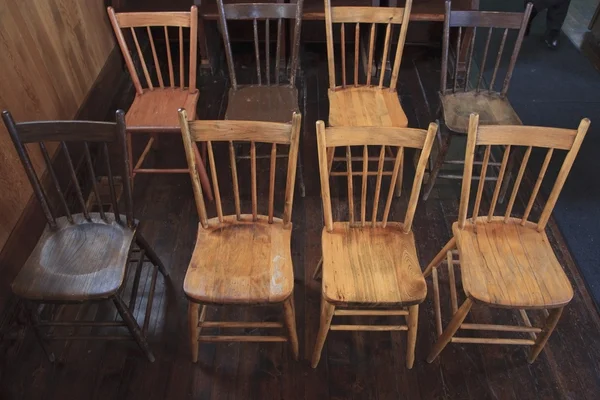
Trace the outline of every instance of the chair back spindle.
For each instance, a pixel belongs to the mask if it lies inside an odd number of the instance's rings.
[[[405,147],[421,150],[403,223],[404,233],[410,233],[426,165],[437,129],[435,122],[430,124],[428,130],[406,128],[362,127],[335,127],[325,128],[324,121],[317,121],[317,141],[321,182],[321,191],[326,229],[330,232],[333,228],[333,216],[331,202],[330,177],[345,176],[347,181],[348,221],[352,227],[387,227],[398,176],[403,160]],[[328,151],[337,147],[344,147],[346,152],[346,172],[330,171],[328,164]],[[360,178],[360,218],[355,218],[354,178]],[[375,176],[375,188],[370,195],[368,182],[370,176]],[[382,193],[384,177],[390,177],[387,195]],[[393,157],[386,157],[388,148],[398,148]],[[352,156],[352,147],[359,147],[361,156]],[[380,201],[384,202],[382,216],[379,220]],[[377,148],[376,156],[370,156],[370,148]],[[353,165],[360,164],[360,170],[354,172]],[[376,170],[369,169],[371,163],[376,163]],[[372,207],[367,206],[372,198]],[[368,207],[372,215],[368,215]]]
[[[484,74],[490,52],[490,44],[496,41],[491,39],[497,31],[502,35],[497,51],[490,80],[487,89],[490,93],[495,92],[494,87],[502,61],[509,31],[517,31],[516,37],[501,89],[498,93],[501,97],[505,97],[509,87],[512,75],[524,36],[528,20],[533,6],[530,2],[523,13],[511,12],[465,11],[451,11],[451,1],[446,1],[443,40],[441,81],[440,85],[442,94],[446,94],[450,91],[454,93],[461,90],[465,92],[473,90],[480,93],[484,82]],[[483,52],[475,85],[471,85],[471,73],[473,61],[476,54],[475,47],[477,33],[487,29],[487,33]],[[460,72],[457,62],[465,43],[466,47],[466,70],[463,76]],[[456,46],[454,50],[454,63],[451,62],[450,57],[451,46],[450,41],[452,28],[456,30]],[[448,74],[451,74],[452,84],[448,85]],[[461,41],[468,40],[468,44]]]
[[[124,114],[122,110],[116,112],[117,123],[82,121],[41,121],[16,123],[8,111],[2,112],[2,117],[37,198],[43,210],[50,228],[57,229],[57,219],[64,216],[69,223],[76,223],[75,214],[81,214],[87,221],[92,222],[94,217],[85,200],[89,194],[93,193],[98,205],[98,216],[107,223],[113,218],[118,223],[122,223],[119,208],[109,150],[109,145],[115,145],[123,156],[122,163],[118,169],[121,174],[125,198],[126,218],[129,227],[134,227],[134,222],[128,168],[128,163],[126,147]],[[46,186],[52,187],[58,198],[50,197],[32,164],[26,144],[37,143],[44,158],[48,177],[52,182]],[[108,183],[113,214],[110,215],[104,211],[98,181],[99,163],[103,166],[101,172],[106,174]],[[61,182],[55,168],[49,149],[48,143],[58,143],[58,156],[64,158],[64,167],[67,171],[68,182]],[[70,208],[69,196],[71,189],[74,195],[77,206]],[[60,204],[56,207],[52,207],[55,202]]]
[[[266,143],[271,145],[269,160],[267,208],[266,222],[275,223],[276,165],[278,146],[289,146],[289,154],[286,172],[284,195],[283,214],[280,220],[286,227],[290,226],[293,201],[301,119],[300,113],[294,113],[291,124],[253,121],[188,121],[186,110],[180,109],[179,116],[183,138],[196,204],[202,227],[207,228],[212,224],[225,222],[228,217],[224,211],[221,184],[224,180],[216,161],[214,146],[219,143],[225,143],[228,147],[231,184],[236,221],[245,220],[257,221],[263,218],[259,211],[258,180],[258,171],[256,151],[256,143]],[[200,141],[207,142],[207,148],[217,216],[216,219],[209,219],[203,194],[196,168],[196,161],[193,144]],[[250,176],[251,203],[250,214],[243,214],[242,209],[242,201],[240,193],[240,183],[245,183],[242,176],[238,173],[236,161],[236,143],[250,143]]]
[[[458,221],[459,228],[463,228],[467,222],[471,184],[477,149],[482,146],[484,150],[471,219],[471,223],[501,220],[506,223],[517,218],[522,226],[533,225],[539,232],[544,230],[591,122],[584,118],[577,129],[567,129],[530,126],[480,126],[478,114],[472,114],[470,118]],[[497,216],[498,198],[507,169],[507,165],[512,153],[520,154],[519,148],[525,148],[510,194],[509,200],[503,213]],[[498,149],[502,156],[498,175],[493,190],[487,213],[481,215],[485,185],[493,149]],[[530,185],[521,185],[528,171],[534,169],[530,160],[537,158],[532,155],[534,151],[546,152],[530,192],[528,192]],[[530,218],[538,197],[544,179],[550,179],[552,189],[544,205],[540,207],[540,212],[536,222]],[[560,151],[567,151],[553,184],[550,177],[546,176],[552,159]],[[525,206],[523,213],[515,213],[516,199],[523,197]]]
[[[256,81],[258,85],[263,85],[264,81],[270,87],[273,80],[276,86],[280,84],[283,34],[283,21],[288,20],[293,21],[293,27],[292,48],[290,52],[289,65],[283,65],[283,68],[289,68],[288,80],[287,84],[294,86],[299,60],[299,43],[301,28],[303,0],[298,0],[294,3],[283,4],[279,3],[253,3],[223,4],[223,0],[216,0],[219,12],[219,21],[222,33],[229,75],[233,89],[237,89],[239,82],[235,71],[233,55],[228,25],[228,21],[252,21],[254,54],[255,52]],[[273,73],[271,67],[271,41],[270,37],[271,31],[271,20],[277,20],[277,32],[275,42],[275,56]],[[264,69],[261,68],[260,33],[264,26]]]
[[[166,87],[186,89],[191,93],[196,92],[197,45],[197,31],[198,15],[196,6],[192,6],[189,12],[146,12],[116,13],[112,7],[108,7],[108,14],[118,42],[137,93],[141,95],[145,89],[153,91],[157,85],[161,90]],[[160,50],[157,46],[158,41],[164,39],[169,81],[165,83],[160,58]],[[184,28],[189,30],[189,47],[187,54],[188,73],[186,82],[185,66],[186,50],[184,46]],[[177,36],[173,37],[177,43],[175,47],[179,58],[172,54],[169,29],[177,29]],[[145,82],[144,86],[137,71],[132,54],[135,54],[139,62]],[[124,32],[128,32],[134,44],[135,52],[131,51]],[[176,81],[174,60],[179,60],[179,82]],[[151,55],[145,56],[143,48],[147,42],[149,46]],[[155,76],[151,74],[154,70]]]
[[[340,6],[332,7],[330,0],[325,0],[325,12],[329,81],[331,90],[348,87],[347,73],[350,69],[346,64],[346,25],[352,26],[354,31],[354,53],[351,78],[354,87],[363,85],[372,86],[372,67],[375,54],[376,34],[379,26],[385,25],[385,36],[381,61],[381,73],[379,77],[378,88],[396,89],[412,4],[412,0],[407,0],[404,8],[378,7],[350,7]],[[365,82],[359,82],[361,43],[361,24],[368,25],[368,51]],[[335,33],[334,24],[340,26],[341,86],[336,82],[336,65],[334,45],[334,38]],[[390,55],[390,49],[395,37],[397,41],[391,75],[389,82],[385,84],[385,66]],[[397,35],[391,33],[398,25],[400,28]]]

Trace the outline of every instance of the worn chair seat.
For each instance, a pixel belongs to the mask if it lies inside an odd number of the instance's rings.
[[[45,301],[71,301],[78,302],[88,300],[106,299],[115,294],[123,284],[129,251],[135,234],[134,230],[115,222],[113,213],[107,213],[109,223],[102,220],[98,213],[90,213],[92,221],[87,221],[82,214],[73,215],[74,223],[70,223],[65,216],[56,220],[58,227],[55,231],[47,226],[33,251],[12,284],[12,289],[16,296],[30,300]]]
[[[275,217],[273,223],[269,224],[266,216],[258,216],[258,221],[252,221],[252,215],[242,215],[239,222],[235,215],[224,217],[224,222],[219,224],[216,218],[208,220],[208,228],[199,227],[196,245],[184,280],[184,290],[187,296],[195,301],[203,303],[234,304],[259,304],[284,302],[292,293],[294,279],[291,252],[291,229],[284,229],[282,220]]]
[[[450,93],[444,95],[440,95],[441,99],[445,125],[452,131],[466,134],[468,130],[469,117],[471,113],[475,113],[479,114],[479,121],[481,125],[521,125],[523,124],[506,97],[502,98],[498,93],[483,91],[477,93],[473,91],[464,92]]]
[[[180,126],[177,112],[181,107],[187,111],[189,120],[195,119],[197,102],[199,97],[199,91],[197,90],[193,93],[189,93],[188,89],[174,88],[155,88],[152,90],[145,88],[142,95],[136,94],[133,102],[126,114],[126,126],[129,131],[136,130],[157,131],[164,132],[170,130],[176,132],[180,132]]]
[[[565,306],[573,298],[573,289],[563,269],[556,258],[545,232],[537,232],[535,223],[527,223],[521,227],[521,219],[511,219],[505,224],[503,217],[491,222],[472,223],[469,219],[463,230],[458,228],[457,222],[453,226],[453,232],[456,238],[460,259],[463,286],[467,295],[480,302],[499,307],[524,308],[551,308]]]
[[[292,86],[269,86],[250,85],[246,86],[240,86],[236,89],[230,88],[228,98],[228,105],[225,117],[228,120],[246,120],[272,122],[291,123],[293,112],[299,112],[298,101],[298,92],[296,88]]]
[[[329,232],[324,229],[322,234],[323,262],[323,297],[332,304],[367,304],[374,306],[412,305],[422,302],[426,297],[427,289],[418,260],[413,232],[405,234],[402,230],[402,223],[388,222],[387,228],[351,227],[348,222],[335,222],[333,231]]]
[[[348,87],[344,89],[329,90],[328,93],[330,108],[329,109],[329,126],[370,126],[393,127],[408,127],[408,121],[400,103],[397,92],[388,88],[366,87]]]

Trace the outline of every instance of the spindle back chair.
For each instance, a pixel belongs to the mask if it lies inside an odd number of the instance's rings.
[[[294,3],[250,3],[224,4],[222,0],[217,0],[219,19],[231,85],[228,95],[228,104],[225,116],[226,120],[244,120],[291,123],[293,113],[300,113],[298,102],[298,91],[295,85],[296,78],[299,67],[299,52],[302,20],[303,0],[298,0]],[[229,33],[229,21],[253,23],[253,41],[256,75],[254,82],[241,83],[236,73],[233,53]],[[286,24],[289,20],[293,27],[291,46],[286,61]],[[298,175],[302,195],[304,195],[304,183],[302,173],[302,167],[300,162]],[[275,45],[275,57],[272,61],[272,35],[276,20]],[[260,160],[270,156],[258,146],[257,156]],[[264,49],[261,56],[261,35],[264,39]],[[248,159],[247,155],[240,155],[237,159]],[[281,153],[278,157],[287,157],[286,153]]]
[[[138,231],[138,224],[133,214],[131,183],[127,171],[129,161],[126,150],[124,113],[119,109],[116,123],[80,121],[41,121],[16,123],[8,111],[3,112],[2,117],[47,220],[47,226],[33,251],[12,284],[13,293],[25,302],[35,332],[51,360],[53,356],[45,344],[45,336],[41,331],[38,310],[40,304],[64,304],[108,300],[113,302],[122,318],[122,322],[67,321],[51,321],[42,323],[47,327],[98,326],[126,326],[150,361],[155,360],[144,336],[148,326],[154,290],[158,271],[167,276],[167,271],[155,253]],[[153,264],[153,272],[143,329],[139,327],[133,315],[136,301],[139,278],[135,281],[130,301],[127,305],[120,296],[134,252],[137,256],[136,276],[140,274],[146,259]],[[33,167],[26,144],[32,145],[37,143],[43,156],[51,185],[46,189]],[[69,184],[61,183],[54,167],[50,149],[55,148],[52,142],[58,142],[58,150],[68,172]],[[111,211],[105,211],[99,188],[99,171],[105,175],[109,188]],[[115,172],[122,175],[124,209],[120,204],[115,186]],[[121,163],[116,167],[111,161],[109,146],[122,153]],[[85,200],[89,191],[97,201],[97,212],[92,211]],[[77,335],[46,337],[59,340],[78,339]],[[120,339],[131,336],[105,336],[97,335],[89,338]],[[69,192],[74,192],[74,207],[70,206]],[[74,147],[80,150],[81,157],[74,157]]]
[[[189,315],[192,355],[193,361],[197,361],[199,341],[290,341],[294,357],[298,357],[298,343],[296,334],[293,297],[293,268],[290,250],[291,232],[291,220],[301,118],[300,114],[293,115],[291,124],[250,121],[189,121],[184,109],[179,114],[186,154],[200,221],[196,245],[184,283],[184,290],[189,300]],[[284,324],[279,323],[205,322],[207,305],[250,305],[284,304]],[[196,141],[206,141],[215,199],[216,218],[208,218],[205,201],[195,166],[195,159],[192,149]],[[221,193],[223,177],[220,182],[214,147],[219,142],[228,145],[231,179],[235,208],[235,214],[225,215]],[[268,144],[271,148],[268,178],[269,187],[267,216],[259,214],[258,179],[256,142]],[[240,190],[245,181],[236,166],[236,148],[233,144],[240,142],[250,142],[250,163],[251,209],[249,214],[243,213]],[[202,328],[281,328],[285,325],[288,336],[228,336],[200,335]],[[275,217],[276,165],[278,147],[289,147],[285,181],[285,190],[282,218]]]
[[[413,364],[417,330],[418,306],[426,296],[427,289],[418,260],[412,226],[424,172],[437,129],[436,124],[432,123],[427,130],[405,128],[359,127],[335,127],[325,128],[323,121],[317,121],[317,142],[325,227],[322,234],[323,279],[320,328],[313,353],[312,366],[317,367],[328,330],[398,331],[403,330],[408,331],[407,357],[406,364],[410,369]],[[389,221],[396,183],[405,148],[417,149],[421,151],[414,178],[412,188],[403,222]],[[348,194],[349,220],[334,222],[331,202],[330,177],[346,175]],[[330,325],[334,315],[345,316],[406,316],[406,325]],[[328,149],[342,146],[346,152],[346,171],[342,173],[330,173]],[[354,177],[360,177],[360,219],[354,216]],[[369,176],[375,177],[371,214],[368,219],[367,206],[369,202]],[[393,164],[392,171],[386,169],[386,147],[394,147],[396,156],[387,162]],[[351,146],[359,146],[362,150],[362,157],[352,157]],[[383,180],[385,176],[390,176],[387,196]],[[377,149],[378,156],[369,157],[369,147]],[[357,171],[353,172],[353,162],[362,164]],[[368,169],[375,161],[377,165],[376,172]],[[381,198],[385,199],[385,206],[379,206]]]
[[[348,7],[340,6],[332,7],[330,0],[325,0],[325,11],[329,84],[330,113],[328,122],[330,126],[381,126],[406,127],[408,123],[406,116],[400,104],[396,88],[412,4],[412,0],[407,0],[404,8],[376,7]],[[375,40],[377,28],[385,25],[385,38],[381,63],[382,67],[378,82],[372,80],[372,70],[375,53]],[[359,77],[361,47],[360,42],[361,37],[360,30],[361,24],[370,24],[369,34],[368,55],[366,66],[366,81],[361,83]],[[354,25],[354,59],[353,68],[347,68],[346,57],[346,24]],[[334,24],[340,24],[341,81],[336,79],[336,61],[334,47]],[[392,72],[388,81],[385,76],[385,65],[392,56],[392,44],[396,35],[391,32],[398,30]],[[353,83],[347,83],[347,74],[351,72],[353,76]]]
[[[506,97],[524,36],[528,20],[533,6],[529,3],[524,12],[451,11],[451,1],[446,1],[440,87],[440,110],[442,121],[440,125],[443,131],[438,137],[439,150],[436,160],[432,163],[427,186],[424,192],[424,200],[428,198],[437,178],[452,179],[462,179],[460,175],[439,173],[444,164],[464,164],[464,160],[445,161],[454,134],[467,134],[470,113],[478,113],[482,125],[520,125],[521,121]],[[473,77],[471,73],[475,55],[476,39],[478,31],[483,31],[486,39],[478,71]],[[516,35],[503,81],[499,73],[506,51],[511,46],[507,44],[510,31],[516,31]],[[496,57],[492,57],[493,71],[486,86],[486,67],[489,63],[487,58],[494,53],[490,49],[490,44],[495,43],[494,34],[500,34],[501,39],[498,45]],[[469,40],[466,49],[466,70],[462,75],[456,61],[465,44],[461,42],[464,38]],[[451,30],[456,30],[456,48],[451,50]],[[509,175],[500,194],[500,201],[503,202],[504,196],[510,177]],[[499,163],[492,159],[490,166],[499,167]],[[498,92],[496,82],[503,82]],[[449,56],[454,49],[455,60]],[[469,36],[465,35],[467,30],[471,30]],[[510,174],[512,161],[508,169]]]
[[[126,116],[127,128],[127,144],[129,157],[131,161],[130,172],[132,177],[139,173],[187,173],[187,168],[145,168],[143,164],[151,149],[158,146],[158,133],[179,133],[177,114],[178,108],[186,108],[190,113],[190,118],[194,119],[199,93],[196,83],[197,57],[197,32],[198,14],[196,6],[192,6],[189,12],[130,12],[116,13],[112,7],[107,7],[109,17],[136,91],[136,96]],[[146,143],[138,160],[134,161],[131,133],[150,134],[150,138]],[[210,195],[210,187],[203,163],[198,162],[198,167],[206,192]],[[151,50],[151,56],[142,50],[147,40]],[[165,48],[164,52],[156,45],[164,40]],[[134,59],[139,62],[143,75],[138,72]],[[129,42],[134,42],[135,51],[131,50]],[[167,71],[164,70],[164,57],[167,61]],[[125,36],[126,32],[132,38],[128,41]],[[186,47],[185,40],[190,40]]]
[[[434,282],[434,299],[438,340],[427,359],[431,363],[449,342],[528,345],[532,347],[528,361],[533,362],[539,354],[557,323],[564,307],[572,300],[573,290],[566,275],[554,254],[545,232],[545,228],[591,122],[584,118],[576,130],[530,126],[480,126],[477,114],[472,114],[470,120],[458,221],[452,225],[453,237],[428,266],[423,275],[432,274]],[[518,310],[525,325],[513,326],[463,323],[474,302],[488,306]],[[498,198],[511,153],[520,147],[525,148],[505,211],[498,212]],[[448,266],[452,318],[446,329],[442,329],[437,266],[445,259]],[[490,157],[496,146],[503,154],[499,173],[489,203],[483,200]],[[526,333],[531,337],[527,339],[499,338],[467,338],[454,336],[459,329],[470,329]],[[552,157],[562,149],[566,154],[544,205],[538,194],[545,178],[554,179],[546,176]],[[530,157],[537,150],[545,153],[532,188],[521,184],[527,170],[531,170]],[[471,193],[471,182],[478,146],[484,148],[479,177],[473,203]],[[542,309],[547,319],[542,327],[534,327],[527,313],[528,309]],[[454,267],[459,266],[466,299],[459,308]],[[522,212],[514,209],[517,196],[526,202]],[[470,202],[473,206],[470,219],[468,215]],[[531,217],[539,211],[537,222]]]

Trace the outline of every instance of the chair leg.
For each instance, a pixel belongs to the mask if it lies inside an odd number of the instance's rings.
[[[297,169],[298,170],[297,177],[300,188],[300,194],[303,199],[306,195],[306,189],[304,180],[303,171],[302,152],[298,150]]]
[[[448,133],[445,137],[441,138],[439,150],[433,167],[430,171],[428,180],[427,185],[423,193],[423,199],[425,202],[428,198],[432,190],[440,170],[444,162],[450,146],[452,139],[452,135]],[[441,128],[438,128],[438,135],[442,136],[441,135]]]
[[[529,364],[533,363],[541,352],[557,324],[563,311],[564,307],[560,307],[562,308],[552,309],[549,314],[546,320],[544,327],[538,336],[536,342],[533,346],[529,355],[528,360]]]
[[[407,325],[408,327],[406,363],[406,367],[409,369],[412,369],[414,363],[415,357],[415,352],[417,335],[418,327],[418,317],[419,305],[413,305],[408,307]]]
[[[150,362],[154,362],[155,358],[152,352],[148,343],[135,319],[127,307],[119,296],[114,296],[112,299],[116,307],[118,312],[123,320],[127,326],[131,334]]]
[[[316,340],[311,363],[311,368],[316,368],[320,360],[323,346],[331,324],[335,309],[334,305],[329,303],[322,297],[321,304],[320,325]]]
[[[160,146],[159,145],[158,139],[159,137],[158,133],[151,133],[150,135],[153,140],[152,145],[152,149],[155,150],[159,149]]]
[[[132,145],[132,135],[130,131],[126,132],[126,140],[127,150],[129,161],[128,165],[129,169],[129,174],[133,182],[134,174],[133,170],[134,168],[133,154]]]
[[[193,363],[196,363],[198,359],[199,345],[198,339],[200,332],[199,324],[200,304],[189,301],[188,304],[188,319],[190,340],[190,344],[192,360]],[[205,307],[203,304],[202,309],[203,315]]]
[[[297,333],[296,329],[295,312],[293,294],[283,303],[284,315],[284,319],[285,323],[288,333],[289,340],[294,360],[298,360],[299,352],[299,347]]]
[[[447,252],[452,250],[456,248],[456,240],[453,236],[449,241],[440,251],[434,258],[426,268],[422,275],[426,278],[431,274],[433,268],[438,266],[445,258],[447,256]]]
[[[508,190],[512,175],[512,172],[515,166],[516,162],[516,152],[514,149],[510,154],[505,173],[505,176],[503,180],[498,200],[499,204],[503,204]]]
[[[25,313],[27,319],[33,330],[36,337],[48,359],[53,364],[55,360],[55,354],[51,351],[45,336],[39,327],[39,316],[36,309],[34,304],[28,304],[27,302],[23,302],[23,306]]]
[[[321,257],[313,273],[312,278],[314,280],[318,279],[322,274],[322,272],[323,258]]]
[[[462,323],[468,314],[473,304],[472,298],[467,298],[465,301],[457,311],[448,325],[436,342],[430,352],[427,358],[427,362],[430,363],[436,358],[451,340],[453,336],[459,328]]]
[[[140,232],[136,232],[136,241],[138,245],[145,250],[145,254],[152,263],[157,266],[159,270],[164,277],[169,277],[169,272],[164,265],[152,248],[148,243],[143,237]]]
[[[206,170],[204,161],[206,157],[203,159],[198,149],[197,145],[192,146],[194,150],[196,161],[196,166],[203,192],[210,202],[214,201],[214,198],[209,178]],[[206,143],[203,143],[203,152],[207,151],[206,150]]]

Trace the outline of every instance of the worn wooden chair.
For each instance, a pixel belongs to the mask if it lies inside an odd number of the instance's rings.
[[[292,227],[291,219],[301,119],[300,114],[294,113],[291,124],[250,121],[189,121],[185,110],[180,110],[182,132],[200,223],[196,244],[184,282],[184,289],[189,301],[189,321],[192,356],[193,361],[197,362],[199,342],[250,341],[268,342],[289,341],[294,357],[298,358],[298,342],[296,333],[293,294],[294,277],[290,245]],[[276,322],[209,322],[205,320],[207,307],[219,305],[283,305],[284,324]],[[193,147],[197,141],[206,141],[208,145],[208,155],[215,198],[216,218],[208,218],[203,194],[195,166]],[[225,215],[221,195],[223,175],[228,174],[227,167],[222,175],[218,173],[213,148],[216,142],[228,142],[228,147],[235,214]],[[271,144],[268,197],[268,215],[259,214],[257,171],[256,142]],[[242,214],[242,200],[239,195],[246,182],[237,172],[235,143],[239,141],[250,142],[250,158],[251,214]],[[283,210],[283,218],[275,217],[276,164],[278,147],[289,146]],[[280,328],[287,327],[287,336],[225,335],[200,335],[201,331],[210,328]]]
[[[396,89],[412,4],[412,0],[407,0],[404,8],[376,7],[349,7],[341,6],[331,7],[331,0],[325,0],[325,14],[329,83],[328,97],[329,101],[329,126],[359,126],[408,127],[408,120],[402,108]],[[378,82],[372,78],[375,50],[376,30],[385,26],[385,37],[381,61],[381,70]],[[359,82],[361,50],[361,25],[370,24],[369,35],[368,53],[365,71],[366,79],[363,83]],[[354,61],[349,67],[346,62],[346,45],[347,25],[353,26],[354,36]],[[340,24],[340,33],[341,79],[338,78],[334,45],[334,24]],[[385,65],[393,55],[394,60],[390,77],[386,78]],[[396,195],[400,196],[403,172],[402,166],[398,176],[399,181],[396,187]],[[344,157],[334,157],[332,147],[328,157],[334,161],[344,162]],[[393,40],[396,39],[395,55],[391,53]]]
[[[484,126],[479,124],[477,115],[473,114],[470,118],[458,221],[452,225],[453,237],[430,263],[424,273],[433,277],[434,301],[438,338],[427,359],[431,363],[448,343],[470,343],[524,345],[532,347],[528,360],[531,364],[540,353],[554,329],[563,310],[573,297],[573,290],[566,275],[554,254],[545,232],[545,228],[589,126],[589,119],[582,120],[577,130],[524,126]],[[471,323],[464,322],[474,303],[490,307],[518,310],[524,325],[502,325]],[[511,152],[522,146],[525,150],[504,214],[497,215],[497,202]],[[536,199],[553,154],[561,150],[568,151],[544,207]],[[483,193],[493,148],[498,147],[503,154],[500,171],[495,185],[487,214],[480,213],[481,206],[485,204]],[[442,329],[438,267],[443,260],[447,262],[452,318],[446,328]],[[520,188],[533,149],[547,150],[529,197],[528,190]],[[484,147],[480,176],[471,218],[467,218],[472,177],[477,147]],[[522,333],[529,335],[527,339],[518,338],[464,337],[454,335],[460,330]],[[546,318],[541,327],[534,327],[526,311],[531,309],[543,311]],[[466,299],[458,306],[455,266],[459,266]],[[528,199],[521,217],[513,216],[516,197]],[[537,223],[530,217],[539,212]]]
[[[120,339],[133,337],[151,362],[155,360],[145,337],[150,318],[158,270],[166,277],[169,273],[138,230],[138,221],[134,219],[126,147],[124,114],[120,109],[117,113],[117,123],[78,121],[53,121],[16,123],[8,111],[4,111],[2,116],[38,200],[47,219],[47,224],[36,246],[12,284],[13,293],[24,302],[35,333],[51,361],[55,358],[45,343],[47,339],[61,340],[80,339]],[[41,305],[63,305],[105,301],[112,301],[123,321],[41,321],[38,311]],[[153,270],[144,323],[141,330],[133,315],[141,272],[146,260],[151,262]],[[87,327],[114,327],[125,326],[132,336],[116,335],[109,336],[45,335],[43,327],[52,330]],[[46,162],[46,167],[56,196],[49,197],[33,167],[25,144],[39,142],[39,148]],[[114,146],[123,154],[118,170],[122,175],[125,210],[124,216],[120,213],[113,175],[114,168],[109,157],[109,145]],[[64,158],[70,181],[68,190],[63,189],[51,161],[50,148],[57,148],[51,142],[59,142],[60,156]],[[107,176],[113,212],[106,212],[100,199],[97,171],[104,162],[103,171]],[[136,270],[129,304],[123,300],[122,293],[127,275],[130,270]],[[86,188],[85,183],[98,201],[98,212],[91,212],[84,199]],[[66,144],[81,148],[82,157],[75,159]],[[69,193],[77,205],[77,212],[69,207]],[[135,261],[135,268],[128,268],[128,264]]]
[[[419,264],[414,236],[411,229],[424,173],[437,128],[433,122],[427,130],[400,128],[325,127],[323,121],[317,121],[317,138],[325,227],[322,234],[323,275],[320,325],[312,359],[313,368],[317,367],[328,330],[397,331],[408,331],[406,366],[413,367],[419,305],[426,297],[426,286]],[[388,221],[394,195],[394,188],[403,158],[405,147],[419,149],[421,153],[403,223]],[[330,176],[346,176],[348,191],[348,221],[333,222],[329,181]],[[331,324],[333,316],[399,316],[406,317],[406,324],[384,325],[363,325]],[[328,149],[342,147],[346,152],[346,172],[330,172],[327,157]],[[360,217],[355,216],[354,176],[361,177]],[[392,171],[385,171],[385,156],[387,147],[397,147]],[[384,175],[391,177],[384,207],[378,207],[382,192]],[[352,157],[351,146],[362,147],[362,157]],[[376,176],[374,193],[368,190],[368,176]],[[378,157],[369,157],[369,146],[377,148]],[[371,216],[367,216],[367,204],[373,195]],[[377,171],[369,171],[369,164],[377,161]],[[354,172],[353,164],[358,162],[362,165]]]
[[[228,96],[228,104],[225,116],[225,120],[245,120],[270,122],[291,123],[293,114],[300,112],[298,104],[298,91],[295,84],[299,63],[299,49],[301,30],[303,0],[298,0],[294,3],[246,3],[224,4],[222,0],[217,0],[219,19],[231,85]],[[256,78],[252,83],[240,84],[236,73],[228,26],[228,21],[252,21],[254,34],[253,39],[256,69]],[[292,44],[287,62],[285,55],[285,33],[287,20],[293,24]],[[259,30],[264,30],[264,69],[262,69]],[[272,44],[271,35],[276,23],[274,60],[271,58]],[[302,195],[305,195],[301,164],[298,175]],[[259,150],[257,158],[270,158],[268,154],[262,154]],[[238,156],[238,159],[248,159],[248,156]],[[264,28],[260,27],[260,22],[264,21]],[[285,153],[279,157],[287,157]]]
[[[195,118],[199,92],[196,85],[197,51],[197,31],[198,15],[196,6],[192,6],[189,12],[150,12],[116,13],[112,7],[108,7],[108,14],[136,91],[136,95],[126,115],[127,131],[127,149],[131,162],[130,173],[133,178],[139,173],[189,173],[186,168],[169,168],[163,169],[143,167],[144,162],[151,149],[158,144],[158,133],[179,134],[180,129],[177,117],[177,109],[184,108],[190,111],[190,118]],[[135,133],[151,134],[138,160],[134,162],[131,135]],[[161,63],[153,35],[158,35],[158,41],[164,38],[168,70],[168,76],[163,77]],[[212,194],[207,174],[203,162],[197,162],[199,173],[205,191],[212,201]],[[148,66],[142,48],[143,40],[147,40],[150,45],[153,63]],[[184,49],[184,28],[189,29],[188,72],[186,78],[186,49]],[[128,43],[123,32],[128,30],[138,53],[130,51]],[[132,53],[141,66],[145,81],[145,88],[136,69]],[[171,49],[172,39],[176,42],[174,55]],[[176,29],[179,35],[175,39],[172,29]],[[196,150],[196,155],[200,161],[200,154]],[[152,74],[152,65],[156,74]],[[175,75],[178,66],[178,76]]]
[[[423,193],[423,199],[427,200],[437,178],[462,180],[462,175],[453,173],[439,174],[443,165],[463,165],[465,160],[446,160],[452,140],[456,135],[464,135],[468,132],[469,114],[478,113],[482,125],[520,125],[521,121],[506,96],[532,8],[532,3],[528,4],[524,13],[511,12],[463,11],[451,11],[451,1],[446,1],[441,72],[439,116],[441,117],[437,156],[431,166],[428,181]],[[500,92],[494,89],[505,48],[510,49],[509,31],[518,31],[516,35],[510,35],[515,39],[512,52]],[[471,76],[477,32],[487,29],[485,45],[476,75]],[[490,43],[497,42],[492,38],[496,33],[501,35],[495,59],[493,72],[486,88],[486,84],[484,75],[489,55],[494,54],[490,50]],[[466,70],[463,75],[456,66],[456,58],[466,43],[461,44],[465,31],[469,31],[466,53]],[[454,60],[450,56],[451,48],[450,40],[451,30],[456,30],[456,47]],[[502,202],[510,179],[509,175],[500,194],[500,202]],[[489,165],[498,168],[501,164],[493,159]],[[511,159],[508,169],[510,175],[512,163]],[[447,75],[451,75],[450,83]]]

